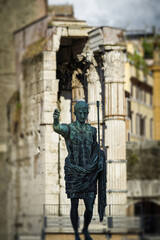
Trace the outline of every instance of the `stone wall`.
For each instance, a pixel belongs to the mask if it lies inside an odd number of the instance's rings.
[[[21,110],[20,114],[20,118],[17,124],[16,135],[16,141],[15,138],[15,134],[10,130],[11,135],[10,146],[11,147],[9,159],[15,166],[12,170],[10,185],[10,190],[14,182],[14,187],[8,197],[10,201],[11,197],[14,201],[10,202],[9,206],[14,209],[13,215],[9,222],[11,235],[15,230],[12,224],[19,224],[22,226],[18,229],[18,233],[40,233],[42,226],[43,204],[59,204],[59,198],[58,151],[58,144],[59,138],[57,134],[53,132],[52,124],[53,122],[53,109],[57,107],[58,80],[56,78],[56,51],[48,51],[48,42],[38,41],[33,45],[34,49],[38,48],[42,51],[29,54],[31,48],[23,50],[24,55],[23,60],[21,55],[17,55],[21,61],[18,65],[19,75],[19,84],[20,90],[19,102]],[[11,122],[13,125],[14,105],[10,103],[9,108],[10,108]],[[35,227],[35,215],[40,218],[39,224]],[[20,39],[18,34],[17,41]]]
[[[7,128],[8,128],[7,121],[7,104],[9,100],[16,90],[17,89],[15,75],[15,52],[13,36],[13,32],[27,24],[42,17],[46,14],[46,0],[8,0],[6,1],[1,1],[0,4],[1,13],[0,14],[0,23],[1,21],[0,30],[1,34],[0,35],[0,110],[1,114],[0,123],[0,177],[0,202],[1,200],[0,217],[1,221],[0,228],[0,235],[3,239],[7,239],[7,220],[10,216],[11,212],[7,216],[7,201],[8,185],[13,167],[8,161],[7,147],[8,143],[8,139]]]
[[[156,179],[160,179],[160,142],[158,141],[146,141],[142,142],[128,142],[127,145],[127,157],[128,163],[127,168],[128,180],[138,179],[139,180],[147,180],[145,179],[151,180]]]
[[[127,164],[128,186],[128,205],[133,204],[137,202],[144,201],[150,201],[156,203],[160,206],[160,187],[159,189],[160,183],[160,142],[158,141],[145,141],[143,142],[128,142],[127,145],[127,152],[126,150],[127,155],[128,165]]]
[[[10,154],[9,158],[12,165],[11,172],[11,180],[9,185],[8,198],[8,212],[12,213],[8,221],[10,234],[12,235],[16,232],[14,225],[19,224],[23,226],[25,220],[27,216],[42,214],[43,209],[42,208],[44,200],[44,185],[45,181],[44,158],[44,151],[40,150],[45,148],[44,146],[45,126],[41,126],[42,120],[42,109],[43,95],[42,97],[43,88],[38,88],[38,84],[41,78],[41,71],[43,63],[43,59],[42,56],[30,63],[25,63],[24,73],[26,78],[21,82],[20,101],[20,116],[15,123],[13,117],[17,111],[14,107],[18,104],[16,100],[14,105],[11,103],[9,104],[11,128],[13,124],[17,127],[15,132],[10,129],[11,136],[10,137]],[[29,224],[30,231],[32,231],[32,221]],[[22,231],[20,227],[18,231]],[[27,232],[29,229],[25,229]]]

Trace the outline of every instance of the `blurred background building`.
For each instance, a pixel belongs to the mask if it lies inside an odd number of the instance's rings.
[[[45,237],[49,239],[58,239],[60,231],[64,233],[71,231],[67,226],[69,213],[69,202],[66,198],[63,169],[66,152],[64,139],[53,133],[52,126],[52,114],[55,107],[61,109],[61,122],[70,123],[74,118],[72,111],[76,100],[84,99],[88,102],[90,109],[88,122],[97,127],[96,101],[100,100],[101,145],[107,156],[107,191],[107,197],[108,205],[106,209],[107,217],[102,225],[98,225],[96,212],[93,220],[92,233],[100,234],[105,239],[104,232],[110,238],[110,233],[120,239],[153,239],[160,235],[160,141],[160,43],[155,31],[150,32],[142,31],[126,31],[122,29],[107,27],[96,27],[88,26],[85,21],[75,20],[73,6],[69,5],[54,6],[48,7],[46,0],[18,1],[1,1],[1,47],[0,90],[1,124],[0,149],[1,163],[0,168],[1,184],[0,235],[2,239],[31,239],[39,239]],[[128,188],[126,184],[126,164],[128,160],[127,168]]]

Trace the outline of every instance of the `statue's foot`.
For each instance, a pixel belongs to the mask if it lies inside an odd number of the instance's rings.
[[[88,230],[83,229],[82,232],[84,234],[85,238],[85,240],[93,240],[90,235],[88,231]]]
[[[75,240],[81,240],[78,233],[75,233]]]

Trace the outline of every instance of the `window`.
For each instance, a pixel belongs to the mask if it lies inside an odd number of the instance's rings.
[[[138,101],[139,97],[139,88],[140,87],[136,86],[136,98]]]
[[[133,97],[133,84],[131,82],[131,97]]]
[[[133,115],[134,115],[132,111],[131,113],[131,133],[133,133]]]
[[[140,136],[145,136],[145,127],[146,117],[141,117],[143,116],[137,113],[136,116],[136,134]]]
[[[130,118],[131,118],[131,103],[130,99],[127,98],[127,117]]]
[[[144,90],[144,103],[146,103],[146,92]]]
[[[152,107],[152,93],[150,93],[150,104]]]
[[[140,134],[141,136],[145,136],[145,124],[146,118],[141,116],[140,117]]]
[[[136,114],[136,134],[139,135],[139,114]]]
[[[150,137],[152,140],[153,136],[153,119],[151,117],[150,122]]]
[[[140,87],[140,101],[144,100],[143,99],[143,95],[142,97],[143,93],[142,95],[143,91]]]
[[[127,138],[128,142],[130,142],[130,132],[128,130],[127,136],[128,140]]]

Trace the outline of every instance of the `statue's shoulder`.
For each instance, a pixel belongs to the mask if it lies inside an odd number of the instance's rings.
[[[87,123],[86,126],[87,130],[93,132],[91,133],[96,134],[97,130],[96,128]]]
[[[73,122],[69,124],[68,125],[69,129],[73,131],[76,131],[76,124],[77,123]]]

